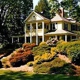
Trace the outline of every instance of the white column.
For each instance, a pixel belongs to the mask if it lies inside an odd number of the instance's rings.
[[[25,35],[25,41],[24,41],[26,44],[26,22],[25,25],[24,29]]]
[[[13,36],[12,38],[12,44],[13,42]]]
[[[30,23],[30,43],[32,43],[32,23]]]
[[[57,39],[57,35],[55,35],[55,39]]]
[[[19,43],[19,36],[17,40],[18,40]]]
[[[44,42],[44,22],[42,22],[42,42]]]
[[[38,22],[36,22],[36,45],[38,45]]]
[[[49,31],[50,29],[50,23],[49,25]]]
[[[67,43],[67,35],[65,35],[65,40]]]

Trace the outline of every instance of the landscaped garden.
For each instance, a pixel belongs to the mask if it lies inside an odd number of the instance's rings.
[[[78,80],[80,79],[79,75],[80,77],[80,41],[66,42],[62,40],[58,41],[54,39],[54,40],[49,41],[49,43],[47,42],[41,42],[37,47],[33,42],[32,44],[28,43],[24,43],[21,48],[18,48],[16,49],[12,52],[6,56],[2,58],[1,59],[2,67],[4,67],[0,69],[0,80],[33,80],[31,79],[36,80],[59,80],[57,79],[62,80]]]

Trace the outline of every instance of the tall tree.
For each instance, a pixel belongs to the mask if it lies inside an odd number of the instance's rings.
[[[77,20],[78,21],[80,21],[80,6],[78,4],[78,0],[62,0],[61,5],[64,9],[68,11],[68,16],[73,18]]]
[[[48,1],[46,0],[40,0],[38,3],[38,5],[36,5],[35,10],[37,12],[48,18],[50,18],[50,13],[49,12],[50,8],[48,4]]]
[[[23,21],[27,15],[29,15],[30,12],[33,7],[33,1],[31,0],[0,0],[0,42],[4,43],[5,41],[9,41],[10,37],[13,35],[19,34],[23,34]]]
[[[60,5],[59,0],[48,0],[49,2],[50,9],[51,19],[59,9]]]

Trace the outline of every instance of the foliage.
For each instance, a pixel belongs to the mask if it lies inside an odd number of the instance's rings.
[[[53,53],[56,52],[54,53],[58,52],[58,51],[57,47],[52,47],[51,49],[51,53]]]
[[[0,0],[0,42],[3,43],[7,43],[5,42],[9,43],[11,39],[10,39],[12,35],[20,35],[24,33],[23,30],[23,20],[27,17],[25,16],[29,15],[29,13],[30,13],[33,6],[32,0],[28,1],[30,0],[14,0],[16,1],[12,0]]]
[[[4,68],[11,67],[10,62],[9,64],[9,59],[7,57],[3,57],[1,60],[2,65]]]
[[[27,63],[27,66],[31,67],[32,65],[33,67],[34,63],[35,62],[31,61]]]
[[[11,43],[4,45],[3,46],[0,50],[0,54],[4,54],[2,55],[7,56],[13,51],[17,48],[21,47],[21,44],[11,44],[13,43],[9,44]]]
[[[50,73],[51,72],[59,74],[63,74],[72,75],[76,74],[75,69],[75,67],[70,64],[65,64],[61,67],[53,67],[50,69]]]
[[[29,51],[25,52],[16,54],[8,60],[10,61],[10,62],[12,66],[21,66],[19,65],[24,64],[28,62],[28,61],[32,61],[33,59],[33,57],[31,51]]]
[[[25,51],[30,50],[37,45],[34,43],[24,43],[22,46]]]
[[[78,21],[80,21],[80,15],[79,11],[80,13],[80,8],[78,4],[78,0],[62,0],[61,5],[66,11],[67,9],[68,14],[66,14],[70,16],[68,17],[71,17]],[[67,6],[67,4],[68,4],[68,5]]]
[[[50,47],[46,44],[44,45],[39,45],[41,46],[34,47],[32,51],[34,56],[37,55],[41,55],[45,53],[49,53],[50,51]]]
[[[77,60],[76,61],[76,63],[78,58],[80,61],[80,55],[79,57],[80,53],[80,41],[75,41],[73,42],[63,42],[57,45],[58,51],[61,52],[66,53],[69,58],[73,61]],[[78,62],[78,64],[79,64],[79,63]]]
[[[2,64],[6,66],[15,66],[13,67],[18,66],[25,64],[30,61],[31,61],[35,60],[33,59],[33,55],[31,54],[33,54],[31,50],[35,45],[34,43],[30,44],[31,43],[24,43],[23,46],[23,48],[14,49],[16,50],[14,51],[8,56],[4,58],[2,58]],[[8,60],[5,60],[6,59]],[[10,64],[7,64],[8,63]]]
[[[53,60],[48,62],[44,62],[41,64],[35,64],[34,67],[34,72],[39,73],[50,73],[50,69],[53,67],[62,67],[65,63],[65,62],[58,58],[56,58]]]
[[[46,42],[41,42],[39,45],[39,46],[44,45],[46,45]]]
[[[52,19],[53,17],[54,16],[57,11],[58,13],[59,6],[60,8],[60,2],[59,4],[58,0],[49,0],[50,12],[51,15],[50,15]]]
[[[41,0],[37,3],[39,4],[37,6],[36,4],[35,11],[41,14],[45,17],[50,18],[50,16],[49,9],[50,9],[48,5],[48,1],[46,0]]]
[[[46,41],[47,45],[52,46],[56,46],[56,44],[58,41],[58,40],[54,38],[50,38],[50,39]]]
[[[36,64],[40,64],[44,62],[49,62],[49,61],[53,60],[56,53],[55,52],[53,53],[45,53],[41,55],[38,55],[34,57],[34,61]]]

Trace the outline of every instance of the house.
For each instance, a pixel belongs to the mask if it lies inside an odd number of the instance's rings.
[[[34,11],[32,11],[29,16],[25,19],[25,23],[24,32],[25,32],[24,36],[24,40],[25,44],[27,42],[32,43],[36,43],[37,46],[40,42],[42,42],[46,41],[50,38],[48,37],[52,37],[55,38],[59,40],[60,38],[64,40],[65,41],[70,41],[75,40],[79,37],[76,36],[78,35],[73,32],[76,31],[80,31],[80,23],[79,23],[74,20],[73,20],[70,18],[65,19],[64,16],[63,10],[59,15],[59,13],[55,13],[57,14],[51,19],[49,19]],[[12,43],[13,41],[14,36],[12,39]],[[18,40],[19,42],[19,38],[18,36]]]

